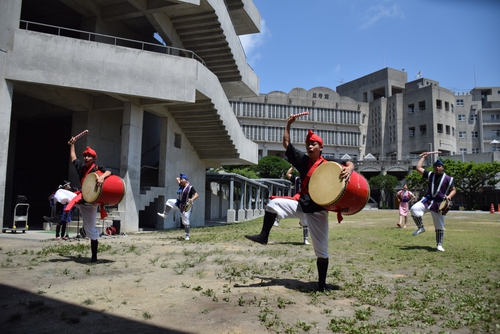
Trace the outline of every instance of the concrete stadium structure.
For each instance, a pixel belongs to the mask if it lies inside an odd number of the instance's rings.
[[[0,217],[3,227],[11,222],[13,209],[18,195],[27,196],[29,204],[30,225],[41,224],[43,214],[50,212],[47,197],[66,178],[76,186],[80,183],[69,159],[68,138],[88,128],[89,134],[78,141],[76,147],[78,154],[88,145],[98,151],[97,163],[107,167],[126,181],[126,195],[113,214],[113,218],[120,219],[123,231],[137,231],[140,227],[171,228],[178,226],[173,216],[164,221],[155,215],[163,209],[165,199],[176,196],[177,186],[175,179],[181,172],[186,174],[201,196],[194,206],[192,226],[203,226],[205,221],[206,168],[223,165],[257,164],[257,145],[245,137],[227,99],[258,95],[259,79],[247,63],[238,35],[260,32],[260,14],[251,0],[182,0],[160,1],[106,0],[71,1],[5,0],[0,5],[0,140],[5,151],[0,158]]]

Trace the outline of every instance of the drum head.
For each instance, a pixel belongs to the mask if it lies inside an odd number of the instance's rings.
[[[439,208],[439,210],[442,210],[446,208],[447,206],[447,202],[448,201],[444,200],[440,203]]]
[[[311,177],[309,183],[309,194],[314,202],[321,206],[328,206],[338,201],[342,196],[345,190],[346,185],[345,180],[340,178],[340,174],[342,169],[341,165],[335,162],[327,162],[322,164],[316,168]]]
[[[102,187],[96,187],[96,182],[98,175],[97,173],[89,173],[85,178],[83,183],[82,186],[82,196],[85,202],[90,203],[94,203],[99,197],[101,193],[102,189]]]

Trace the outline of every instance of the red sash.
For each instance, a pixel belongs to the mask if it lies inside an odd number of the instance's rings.
[[[299,193],[296,193],[293,197],[287,196],[270,196],[271,200],[275,198],[283,198],[298,201],[301,195],[310,193],[309,192],[307,186],[308,183],[310,178],[315,170],[322,162],[327,161],[321,155],[315,162],[313,165],[309,160],[309,170],[306,176],[302,181],[301,185],[301,189]]]

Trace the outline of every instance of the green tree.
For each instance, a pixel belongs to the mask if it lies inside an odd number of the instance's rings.
[[[410,191],[412,191],[418,200],[424,196],[427,190],[428,183],[427,179],[423,178],[422,175],[415,170],[413,170],[412,173],[405,178],[407,184]],[[432,171],[432,166],[431,169]]]
[[[445,168],[445,173],[453,177],[454,177],[454,184],[458,192],[462,193],[467,199],[469,208],[474,209],[478,207],[477,199],[484,189],[484,188],[493,186],[500,182],[500,163],[496,161],[492,162],[478,163],[472,161],[470,162],[464,162],[447,159],[443,161]]]
[[[282,158],[275,156],[266,156],[259,160],[257,166],[255,166],[255,170],[261,178],[285,178],[285,175],[291,164]]]
[[[368,180],[370,187],[378,189],[381,191],[381,199],[383,204],[387,205],[387,196],[394,191],[394,188],[399,184],[399,180],[394,176],[386,174],[386,175],[379,174],[379,175],[373,177]]]
[[[259,176],[255,170],[255,166],[247,165],[237,165],[233,166],[225,165],[223,167],[222,165],[222,170],[228,173],[232,173],[240,175],[250,179],[257,179],[260,177]]]

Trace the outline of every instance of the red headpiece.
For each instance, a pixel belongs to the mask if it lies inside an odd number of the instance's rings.
[[[83,153],[83,155],[91,155],[95,158],[93,159],[97,159],[97,155],[96,151],[91,148],[88,145]]]
[[[315,141],[321,146],[323,146],[323,142],[322,138],[317,135],[313,133],[313,131],[309,129],[308,132],[306,139],[306,143],[310,141]]]

